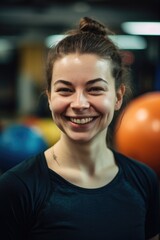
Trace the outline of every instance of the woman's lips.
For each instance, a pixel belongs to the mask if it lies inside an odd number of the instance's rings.
[[[90,122],[93,120],[93,117],[79,118],[75,118],[71,117],[70,120],[71,122],[82,125]]]
[[[67,117],[67,120],[71,121],[71,122],[76,124],[83,125],[87,124],[91,122],[99,116],[89,117],[68,117],[67,115],[66,119]]]

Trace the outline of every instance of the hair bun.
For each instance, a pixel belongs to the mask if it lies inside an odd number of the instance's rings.
[[[79,25],[79,30],[82,32],[89,32],[100,35],[105,36],[109,33],[108,32],[105,26],[99,22],[92,19],[88,17],[83,17],[85,18],[81,18]]]

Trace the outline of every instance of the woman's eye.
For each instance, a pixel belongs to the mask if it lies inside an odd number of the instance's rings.
[[[67,88],[62,88],[60,89],[58,90],[60,91],[69,92],[73,91],[71,89]]]
[[[96,94],[99,94],[103,92],[105,90],[101,87],[93,87],[88,90],[90,93]]]
[[[60,88],[56,90],[58,91],[56,92],[60,92],[58,93],[65,95],[69,94],[73,92],[73,90],[69,88]]]

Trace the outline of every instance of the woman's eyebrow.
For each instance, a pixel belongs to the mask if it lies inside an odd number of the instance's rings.
[[[53,84],[56,85],[59,83],[66,84],[64,85],[72,86],[72,83],[68,81],[64,80],[60,80],[62,79],[58,80]]]
[[[85,84],[88,85],[93,84],[97,82],[105,82],[103,83],[107,84],[109,83],[105,80],[101,78],[98,78],[90,80]]]
[[[92,79],[88,81],[87,81],[86,85],[95,84],[93,83],[101,82],[105,82],[103,83],[107,84],[109,83],[105,80],[101,78],[95,78],[97,79]],[[64,84],[68,86],[72,86],[72,83],[69,81],[64,80],[60,79],[58,80],[53,84],[56,85],[59,83],[60,83]]]

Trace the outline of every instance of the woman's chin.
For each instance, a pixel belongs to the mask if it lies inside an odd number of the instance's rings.
[[[92,133],[92,135],[84,133],[69,133],[71,134],[67,134],[67,137],[72,141],[75,143],[83,144],[85,143],[89,143],[94,137]]]

